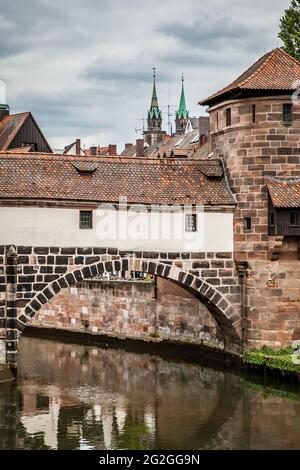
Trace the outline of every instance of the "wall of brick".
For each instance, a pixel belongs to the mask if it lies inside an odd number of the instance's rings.
[[[101,277],[103,273],[124,272],[128,274],[132,271],[143,272],[161,278],[171,280],[193,294],[197,300],[205,305],[222,328],[222,332],[226,341],[226,351],[239,352],[241,348],[241,312],[239,280],[233,260],[233,252],[175,252],[123,251],[113,248],[87,247],[38,247],[26,246],[8,247],[0,246],[0,253],[4,275],[0,279],[0,326],[6,337],[6,351],[10,358],[9,364],[16,363],[18,337],[43,306],[65,289],[72,288],[80,282]],[[12,251],[13,255],[8,259],[8,251]],[[168,325],[169,319],[163,318]]]
[[[62,291],[39,310],[30,325],[89,332],[96,334],[106,334],[128,338],[137,338],[146,340],[161,339],[168,339],[198,344],[203,343],[210,346],[224,348],[224,342],[221,330],[206,307],[193,296],[179,286],[175,285],[169,281],[158,279],[157,290],[153,282],[129,281],[102,281],[94,280],[83,282]]]
[[[295,240],[268,236],[268,217],[267,192],[264,179],[265,175],[282,176],[300,176],[300,105],[294,105],[292,124],[282,123],[282,104],[291,102],[290,98],[285,96],[254,99],[248,99],[231,101],[211,109],[210,113],[212,125],[211,145],[215,155],[223,158],[228,171],[229,183],[238,203],[234,216],[234,254],[236,262],[247,262],[245,285],[244,311],[245,317],[244,323],[247,346],[258,347],[264,344],[276,347],[290,345],[293,339],[300,339],[300,318],[299,313],[300,299],[299,260]],[[231,107],[232,125],[226,128],[225,112],[227,107]],[[252,229],[248,232],[244,230],[244,217],[251,217]],[[252,123],[252,105],[256,106],[256,122]]]

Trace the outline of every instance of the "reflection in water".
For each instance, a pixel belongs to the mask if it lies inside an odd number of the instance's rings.
[[[166,360],[159,357],[64,343],[23,337],[20,343],[19,360],[19,377],[17,382],[0,386],[0,449],[211,449],[215,448],[232,449],[286,448],[295,449],[300,448],[300,401],[278,396],[266,395],[250,387],[242,378],[223,371],[217,371],[206,367]]]

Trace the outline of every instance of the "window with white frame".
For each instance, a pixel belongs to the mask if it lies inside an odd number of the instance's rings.
[[[196,232],[197,230],[197,214],[185,214],[185,232]]]
[[[92,211],[90,210],[81,210],[80,213],[79,229],[92,229],[93,222],[92,217]]]

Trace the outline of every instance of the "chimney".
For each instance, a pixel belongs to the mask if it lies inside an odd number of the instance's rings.
[[[113,144],[109,144],[108,149],[108,155],[117,155],[117,145]]]
[[[10,109],[8,105],[6,104],[0,104],[0,121],[7,115],[9,115]]]
[[[200,146],[201,146],[206,143],[208,139],[207,136],[202,134],[200,137]]]
[[[136,142],[136,157],[143,157],[144,155],[144,139],[137,139]]]
[[[81,153],[81,143],[80,139],[76,139],[76,155],[80,155]]]
[[[199,128],[199,146],[203,145],[203,144],[209,140],[210,134],[210,118],[205,116],[201,116],[198,118]]]
[[[125,143],[125,149],[129,149],[129,148],[133,147],[133,143]]]
[[[97,148],[96,146],[92,146],[91,148],[90,146],[90,155],[95,156],[97,155]]]

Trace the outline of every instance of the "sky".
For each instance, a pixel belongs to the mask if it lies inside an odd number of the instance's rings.
[[[168,103],[173,116],[179,104],[181,82],[180,77],[184,73],[187,106],[191,116],[205,115],[205,109],[197,105],[198,101],[228,84],[266,52],[282,44],[277,37],[280,19],[291,0],[102,0],[0,0],[0,79],[5,82],[7,101],[11,109],[11,113],[28,111],[32,112],[53,148],[61,148],[80,137],[84,146],[118,144],[118,151],[122,150],[125,142],[132,142],[141,137],[141,130],[149,108],[152,89],[152,67],[157,68],[157,92],[166,131]]]

